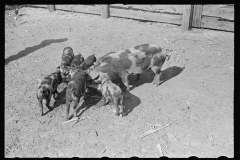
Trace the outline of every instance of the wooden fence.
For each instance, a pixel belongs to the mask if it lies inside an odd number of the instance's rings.
[[[183,31],[189,30],[194,27],[195,28],[204,28],[221,30],[234,32],[234,5],[131,5],[113,4],[111,5],[29,5],[31,6],[47,8],[51,11],[54,11],[55,9],[60,10],[85,13],[92,14],[101,15],[102,18],[117,17],[128,18],[140,20],[151,21],[157,22],[174,24],[181,25]]]

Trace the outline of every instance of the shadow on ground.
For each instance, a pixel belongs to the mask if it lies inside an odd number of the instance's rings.
[[[136,87],[141,85],[145,83],[152,83],[153,79],[155,75],[153,71],[151,70],[149,70],[140,75],[140,80],[135,82],[136,76],[134,75],[130,75],[129,79],[130,85],[133,85],[130,90],[134,89]],[[171,66],[173,67],[170,67],[162,71],[162,75],[160,79],[161,83],[163,83],[172,78],[180,74],[185,68],[186,67]]]
[[[16,60],[29,54],[37,50],[49,45],[53,43],[59,43],[64,42],[68,40],[67,38],[62,38],[64,39],[50,39],[42,41],[40,44],[30,47],[28,47],[21,51],[15,55],[13,55],[5,59],[5,65],[6,65],[10,62],[14,60]]]
[[[88,87],[87,98],[87,99],[83,105],[77,109],[77,114],[78,118],[79,117],[87,110],[91,107],[97,104],[102,98],[101,92],[99,92],[96,88]],[[78,114],[79,112],[81,113],[79,114]],[[72,118],[72,117],[73,116],[69,117]],[[79,111],[81,110],[81,112]]]
[[[134,95],[128,91],[127,90],[124,94],[124,101],[123,103],[125,115],[126,116],[133,111],[134,108],[138,106],[141,102],[140,98]]]

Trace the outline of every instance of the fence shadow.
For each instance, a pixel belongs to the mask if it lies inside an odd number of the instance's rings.
[[[31,47],[28,47],[23,50],[19,52],[15,55],[13,55],[5,59],[5,65],[6,65],[10,62],[14,60],[16,60],[29,54],[37,50],[49,45],[53,43],[59,43],[64,42],[68,40],[67,38],[62,38],[64,39],[48,39],[43,41],[39,44]]]

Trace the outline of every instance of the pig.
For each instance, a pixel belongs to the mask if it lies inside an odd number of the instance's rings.
[[[77,70],[84,61],[84,58],[80,52],[79,54],[74,57],[70,65],[70,69],[74,69],[77,68]]]
[[[92,79],[92,81],[99,84],[105,79],[109,79],[114,83],[119,85],[123,92],[127,91],[126,90],[126,88],[123,82],[122,81],[121,77],[119,75],[111,65],[107,64],[103,66],[95,66],[95,68],[90,68],[89,71],[89,75]]]
[[[96,62],[96,59],[95,55],[91,55],[89,56],[88,56],[84,62],[80,64],[82,65],[79,66],[80,69],[85,70],[94,65],[94,62]]]
[[[101,60],[101,64],[99,64],[97,68],[98,72],[99,73],[94,75],[96,76],[90,74],[94,80],[96,77],[100,77],[102,76],[99,70],[104,70],[104,68],[112,68],[109,70],[111,70],[116,73],[120,76],[128,91],[129,89],[129,85],[128,76],[131,74],[137,74],[136,82],[138,79],[139,81],[140,74],[146,71],[151,68],[151,69],[155,74],[155,76],[152,82],[152,84],[157,86],[161,83],[160,79],[162,74],[161,68],[166,59],[166,57],[168,61],[170,56],[160,47],[154,44],[143,44],[128,49],[124,49],[119,51],[115,53],[113,53],[107,56]]]
[[[110,52],[99,58],[97,60],[94,64],[94,67],[99,66],[97,65],[101,64],[102,60],[106,57],[107,57],[113,53],[117,53],[116,52],[112,52],[114,51]]]
[[[52,96],[55,101],[56,96],[58,93],[57,89],[58,85],[62,82],[62,79],[60,70],[60,66],[56,68],[56,71],[51,74],[47,76],[42,80],[38,86],[37,92],[36,93],[40,109],[41,109],[41,116],[43,116],[43,104],[50,110],[52,110],[49,105]]]
[[[121,115],[121,117],[124,116],[123,100],[123,96],[121,88],[117,85],[111,82],[110,79],[107,79],[103,80],[100,86],[99,86],[103,97],[104,103],[105,106],[110,100],[114,103],[115,111],[115,115],[117,116]],[[120,107],[120,112],[119,109],[119,105]]]
[[[74,117],[77,117],[77,108],[81,106],[86,98],[86,85],[88,78],[89,80],[88,74],[84,71],[80,69],[76,69],[74,70],[70,70],[69,75],[69,82],[67,86],[66,93],[66,120],[69,120],[69,118],[70,104],[73,103],[74,113]]]
[[[62,56],[60,69],[61,73],[63,79],[65,79],[69,71],[69,67],[71,63],[74,58],[74,56],[73,49],[70,47],[65,47],[63,50],[63,52]]]

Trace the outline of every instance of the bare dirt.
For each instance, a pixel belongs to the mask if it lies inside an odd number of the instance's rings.
[[[163,155],[169,157],[188,157],[192,156],[205,157],[217,157],[222,156],[233,157],[233,94],[234,86],[233,82],[234,76],[234,34],[227,32],[194,29],[189,32],[181,32],[181,27],[167,24],[144,22],[112,17],[105,20],[99,16],[59,11],[49,13],[46,9],[28,8],[21,8],[18,13],[23,14],[15,21],[12,9],[5,12],[5,153],[5,157],[134,157],[156,157],[161,156],[156,144],[161,144]],[[153,43],[173,50],[170,60],[165,63],[162,69],[165,82],[156,88],[150,84],[154,75],[151,70],[142,74],[138,82],[134,82],[135,76],[130,76],[130,84],[134,85],[133,89],[125,95],[124,104],[128,113],[124,118],[115,116],[110,107],[112,103],[106,106],[102,106],[103,102],[99,98],[93,97],[87,102],[89,107],[79,111],[78,116],[83,117],[89,116],[72,127],[72,123],[61,125],[65,120],[65,92],[59,87],[60,93],[54,106],[54,110],[40,117],[40,109],[37,104],[36,91],[39,81],[36,79],[42,79],[53,71],[60,64],[63,47],[71,46],[75,53],[80,52],[85,57],[93,53],[99,57],[109,52],[131,47],[145,43]],[[165,125],[180,117],[183,117],[170,125],[156,132],[141,139],[139,137],[152,128],[146,123]]]

